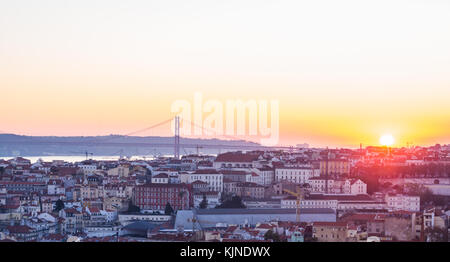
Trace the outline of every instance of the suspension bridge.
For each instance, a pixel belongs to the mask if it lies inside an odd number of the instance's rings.
[[[127,147],[146,148],[173,148],[173,154],[175,158],[179,158],[181,149],[187,153],[185,149],[194,149],[198,152],[199,148],[207,149],[222,150],[266,150],[293,149],[293,147],[282,146],[270,147],[260,145],[251,141],[247,141],[242,137],[219,134],[214,130],[209,129],[192,122],[192,121],[175,116],[160,122],[138,130],[124,134],[99,137],[86,137],[86,139],[78,141],[70,141],[70,137],[64,139],[41,137],[38,139],[26,139],[22,140],[2,141],[1,144],[8,144],[9,143],[27,145],[56,146],[60,147],[65,146],[94,147],[110,147],[123,148]],[[173,122],[173,127],[172,134],[164,137],[158,136],[158,138],[168,138],[173,137],[170,140],[166,139],[150,139],[161,141],[149,142],[146,138],[154,138],[157,136],[137,136],[135,135],[146,133],[169,124]],[[207,135],[199,136],[193,136],[192,139],[201,138],[201,142],[188,141],[192,137],[180,137],[180,128],[182,124],[201,129],[203,134],[207,133]],[[130,141],[123,141],[127,138],[137,138]]]

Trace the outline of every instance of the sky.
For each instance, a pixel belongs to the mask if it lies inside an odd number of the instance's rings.
[[[381,0],[377,1],[347,0],[286,1],[282,0],[226,0],[168,0],[162,1],[76,0],[0,1],[0,132],[30,135],[93,135],[126,134],[173,117],[170,104],[179,99],[192,101],[195,92],[202,92],[204,99],[279,100],[280,145],[307,143],[315,146],[356,147],[360,145],[378,145],[381,135],[393,134],[396,146],[444,144],[450,143],[450,2],[445,0]],[[141,135],[163,135],[168,130],[161,130]]]

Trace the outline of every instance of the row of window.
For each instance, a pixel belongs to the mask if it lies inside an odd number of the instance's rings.
[[[278,175],[303,175],[312,174],[312,171],[311,170],[301,171],[292,171],[294,170],[287,171],[283,171],[277,170],[276,173]]]
[[[234,167],[238,167],[239,169],[239,167],[246,168],[251,168],[254,166],[251,164],[235,164]],[[226,168],[224,167],[228,167],[230,168],[234,166],[231,164],[222,164],[221,167]]]
[[[172,188],[160,187],[152,188],[148,187],[142,188],[137,187],[136,190],[137,193],[142,192],[178,192],[180,191],[179,188]]]
[[[140,199],[139,202],[141,204],[152,204],[150,203],[156,204],[154,203],[164,204],[168,202],[167,199]],[[179,200],[172,200],[169,202],[176,204],[182,204],[182,201],[178,199]]]
[[[191,176],[191,180],[194,181],[199,180],[203,181],[201,180],[222,180],[222,175],[216,175],[212,174],[214,175],[195,175]]]

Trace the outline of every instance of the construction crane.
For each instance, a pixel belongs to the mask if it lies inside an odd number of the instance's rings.
[[[81,154],[85,154],[86,156],[86,160],[88,160],[89,155],[92,156],[93,156],[93,153],[86,151],[84,152],[71,152],[69,153]]]
[[[292,192],[292,191],[285,189],[283,191],[295,197],[296,197],[296,222],[300,222],[300,210],[301,202],[304,198],[305,190],[302,188],[298,187],[296,187],[296,192]]]

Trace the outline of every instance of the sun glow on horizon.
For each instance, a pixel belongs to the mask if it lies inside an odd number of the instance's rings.
[[[172,117],[171,104],[182,99],[194,104],[194,92],[204,92],[204,100],[226,104],[227,100],[257,101],[279,99],[279,145],[294,145],[307,143],[312,147],[341,147],[378,146],[382,135],[390,134],[395,137],[394,146],[450,144],[450,103],[450,15],[450,0],[382,0],[378,1],[334,0],[226,1],[140,0],[125,4],[120,0],[66,1],[51,0],[30,1],[0,1],[0,82],[1,98],[0,133],[37,136],[90,136],[133,133]],[[137,134],[141,136],[172,136],[170,124]],[[204,120],[215,113],[204,111]],[[249,136],[248,140],[259,141],[259,136]]]
[[[386,146],[392,146],[395,142],[395,140],[393,136],[389,134],[386,134],[381,137],[379,141],[381,145]]]

